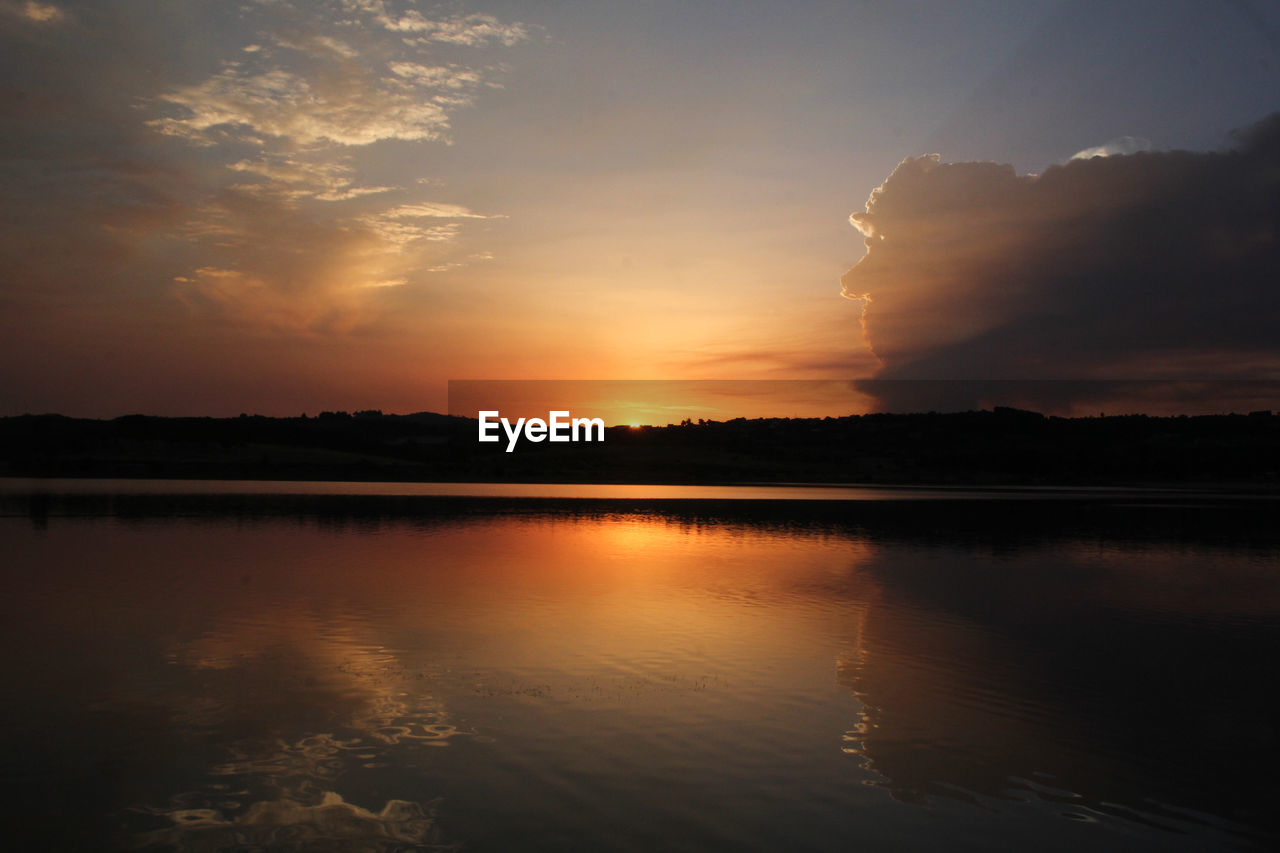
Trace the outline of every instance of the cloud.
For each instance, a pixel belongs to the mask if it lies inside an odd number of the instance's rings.
[[[381,239],[398,246],[418,241],[439,242],[452,240],[462,228],[456,221],[442,222],[438,220],[479,219],[504,218],[500,215],[488,215],[477,213],[461,205],[430,202],[400,205],[374,214],[363,216],[359,222]],[[456,261],[448,264],[447,268],[455,268],[464,264]],[[429,273],[441,271],[441,264],[428,269]]]
[[[60,7],[50,3],[38,2],[31,0],[24,2],[8,2],[0,3],[0,12],[26,21],[38,25],[51,25],[65,23],[68,18],[67,13]]]
[[[439,18],[429,18],[410,8],[397,14],[385,0],[345,0],[343,5],[347,11],[358,14],[390,32],[416,35],[416,43],[435,42],[468,46],[499,44],[510,47],[529,37],[528,27],[520,23],[505,23],[490,15],[484,14],[455,15]]]
[[[455,90],[460,90],[475,86],[481,82],[481,77],[477,72],[452,66],[433,65],[428,66],[410,62],[392,62],[387,66],[397,76],[417,81],[426,85]]]
[[[1151,141],[1140,137],[1123,136],[1108,141],[1098,146],[1089,147],[1074,154],[1070,159],[1087,159],[1120,155],[1127,155],[1151,150]]]
[[[435,177],[431,149],[449,142],[450,119],[500,83],[498,55],[523,32],[521,25],[442,14],[408,16],[413,32],[379,24],[377,14],[399,23],[404,4],[350,4],[336,0],[166,4],[27,2],[0,1],[0,64],[5,68],[4,133],[0,135],[1,303],[8,359],[29,389],[52,384],[14,334],[63,343],[68,336],[119,352],[166,330],[210,348],[213,341],[320,339],[397,325],[389,304],[426,303],[429,293],[398,295],[439,280],[438,268],[469,266],[483,248],[467,232],[496,213],[471,209]],[[176,56],[174,33],[200,33],[183,40]]]
[[[257,160],[242,160],[230,164],[226,167],[235,172],[243,173],[250,183],[232,185],[234,189],[263,196],[270,196],[289,201],[313,200],[324,201],[342,201],[369,195],[391,192],[395,188],[384,186],[354,186],[354,170],[344,163],[331,161],[311,162],[298,158],[264,156]]]
[[[380,75],[361,69],[342,69],[335,73],[304,73],[280,67],[266,67],[271,54],[254,53],[256,69],[235,60],[205,81],[163,94],[160,100],[183,109],[183,116],[158,118],[150,123],[161,132],[205,145],[239,141],[261,145],[276,141],[305,148],[327,144],[361,146],[384,140],[437,140],[445,137],[451,110],[471,103],[470,97],[456,93],[476,87],[479,77],[475,72],[460,70],[432,77],[408,77],[395,73]],[[334,53],[331,64],[340,65],[347,57]]]
[[[523,39],[524,27],[485,16],[431,18],[373,0],[302,6],[286,2],[262,3],[252,10],[251,41],[235,46],[208,77],[162,91],[151,103],[158,115],[147,122],[154,131],[206,150],[209,161],[222,162],[225,172],[212,178],[213,190],[174,231],[197,249],[198,263],[175,279],[180,300],[192,311],[211,312],[230,322],[315,333],[348,330],[368,317],[368,301],[381,289],[409,284],[442,267],[466,264],[441,248],[460,239],[464,221],[496,218],[455,203],[420,198],[430,185],[421,173],[400,176],[396,184],[364,180],[357,163],[372,161],[360,153],[374,144],[447,142],[452,112],[471,105],[481,91],[497,85],[489,68],[456,61],[456,47],[445,62],[435,55],[443,44],[474,51]]]
[[[461,205],[431,202],[399,205],[383,213],[383,217],[391,219],[435,218],[458,219],[484,219],[501,218],[501,216],[490,216],[474,212]]]
[[[1144,152],[1075,159],[1038,175],[1017,175],[1011,166],[979,162],[944,164],[935,156],[905,159],[850,222],[866,237],[867,255],[841,279],[845,296],[867,299],[863,328],[880,363],[879,380],[1199,380],[1280,378],[1280,291],[1280,117],[1277,113],[1240,134],[1235,149],[1219,153]],[[1060,407],[1080,398],[1079,385],[1045,385],[1040,405]],[[892,409],[904,384],[882,383],[876,393]]]

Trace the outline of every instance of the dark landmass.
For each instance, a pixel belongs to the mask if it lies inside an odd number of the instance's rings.
[[[1269,412],[1189,417],[1111,416],[1064,418],[1000,407],[992,411],[687,422],[663,427],[609,428],[603,443],[533,443],[523,440],[508,454],[505,443],[479,444],[475,419],[435,414],[385,415],[379,412],[327,412],[315,417],[169,418],[135,415],[106,420],[74,419],[55,414],[0,418],[0,475],[20,477],[114,477],[290,480],[580,482],[721,484],[726,483],[866,483],[991,485],[1253,484],[1266,487],[1280,482],[1280,417]]]

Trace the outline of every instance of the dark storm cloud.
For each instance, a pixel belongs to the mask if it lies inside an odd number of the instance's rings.
[[[1280,375],[1280,116],[1276,114],[1235,135],[1237,147],[1223,153],[1153,152],[1076,159],[1038,175],[1018,176],[1011,166],[977,162],[942,164],[936,156],[906,159],[850,221],[867,236],[868,254],[841,280],[847,297],[868,297],[865,320],[866,337],[883,365],[876,379],[1157,380],[1260,379]],[[1063,383],[1042,393],[1041,406],[1076,399],[1078,386]],[[882,401],[893,409],[895,385],[881,385]]]

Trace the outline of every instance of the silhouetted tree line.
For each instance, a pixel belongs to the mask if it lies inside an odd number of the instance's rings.
[[[504,443],[479,444],[474,419],[428,413],[389,415],[376,410],[322,412],[317,417],[273,418],[247,414],[232,418],[168,418],[134,415],[107,420],[75,419],[53,415],[0,418],[0,473],[12,476],[106,476],[289,479],[573,481],[707,483],[741,482],[1014,483],[1072,484],[1222,481],[1264,483],[1280,482],[1280,418],[1267,411],[1238,415],[1159,417],[1137,415],[1064,418],[999,407],[995,410],[952,413],[850,415],[845,417],[690,420],[664,427],[610,428],[603,443],[532,443],[524,440],[509,454]]]

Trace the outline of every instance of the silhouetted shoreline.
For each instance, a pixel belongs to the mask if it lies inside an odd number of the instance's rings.
[[[745,483],[831,483],[983,485],[1091,485],[1224,484],[1268,487],[1280,482],[1280,418],[1268,411],[1247,414],[1165,417],[1137,415],[1064,418],[999,407],[992,411],[687,422],[660,427],[609,427],[604,443],[521,443],[515,452],[505,453],[503,444],[479,444],[474,419],[430,413],[387,415],[377,412],[327,412],[315,417],[173,418],[133,415],[108,420],[76,419],[53,414],[0,418],[0,475],[15,477],[74,477],[445,482],[568,482],[706,484]]]

